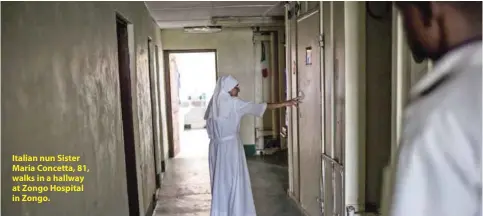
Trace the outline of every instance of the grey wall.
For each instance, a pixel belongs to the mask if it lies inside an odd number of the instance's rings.
[[[217,70],[218,76],[227,75],[233,75],[240,83],[241,92],[240,97],[246,100],[255,101],[255,69],[254,48],[252,40],[253,33],[251,29],[247,28],[239,28],[235,29],[225,29],[221,32],[212,34],[195,34],[185,33],[181,30],[161,30],[164,50],[216,49],[217,53]],[[242,120],[241,127],[241,137],[244,144],[255,145],[255,124],[254,117],[246,117]]]
[[[2,60],[2,155],[3,160],[2,167],[2,215],[20,216],[27,215],[55,215],[88,216],[128,215],[127,195],[119,87],[115,12],[118,12],[132,23],[134,28],[134,48],[135,70],[131,72],[134,120],[141,212],[145,211],[155,190],[150,96],[147,48],[147,36],[152,37],[155,43],[160,45],[160,33],[142,2],[2,2],[1,25],[2,31],[1,46]],[[69,154],[81,156],[81,163],[85,163],[91,170],[86,175],[84,192],[67,194],[59,193],[49,193],[52,202],[41,204],[11,202],[12,187],[11,172],[12,163],[10,159],[12,154],[46,155]]]
[[[366,61],[366,115],[366,132],[366,203],[379,203],[381,194],[382,186],[383,169],[389,161],[391,150],[391,98],[392,42],[391,31],[392,33],[392,22],[391,11],[387,16],[381,20],[377,20],[366,14],[366,48],[367,52]],[[380,7],[379,11],[383,11],[386,3],[384,2],[373,2],[372,8]]]

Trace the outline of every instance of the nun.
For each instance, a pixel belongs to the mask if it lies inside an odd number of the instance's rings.
[[[211,211],[211,216],[256,216],[249,174],[243,146],[239,133],[241,118],[247,115],[262,117],[267,109],[274,109],[291,106],[296,106],[299,102],[299,98],[279,103],[257,103],[245,101],[237,97],[240,91],[237,80],[231,76],[223,76],[218,79],[214,92],[207,109],[204,118],[206,120],[207,130],[210,139],[209,150],[209,163],[211,190],[212,194]]]

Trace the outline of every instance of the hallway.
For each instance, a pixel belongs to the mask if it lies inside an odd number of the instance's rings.
[[[210,185],[208,165],[208,139],[205,130],[192,130],[181,133],[181,151],[179,155],[169,161],[169,167],[164,176],[154,216],[202,216],[209,215],[210,209]],[[287,177],[287,167],[265,162],[259,158],[253,157],[248,158],[248,165],[250,173],[257,214],[265,216],[295,216],[302,215],[296,205],[287,195],[286,191],[288,182]]]
[[[183,131],[183,127],[191,127],[190,118],[177,118],[186,106],[198,107],[212,97],[204,90],[197,90],[188,102],[181,89],[180,66],[169,54],[210,52],[214,53],[216,77],[231,75],[239,81],[240,99],[257,103],[276,103],[300,96],[304,98],[299,106],[269,111],[261,118],[246,116],[240,121],[239,134],[246,156],[258,216],[317,216],[329,212],[340,216],[366,211],[377,214],[384,198],[386,167],[397,150],[403,124],[403,112],[410,93],[410,87],[432,67],[430,61],[415,62],[405,41],[402,18],[391,2],[295,1],[238,1],[36,2],[2,2],[0,10],[2,22],[2,113],[2,186],[3,194],[1,215],[23,216],[42,215],[71,216],[191,216],[209,215],[211,201],[208,162],[208,140],[205,130]],[[14,165],[38,166],[37,161],[15,161],[10,158],[24,155],[35,158],[68,155],[79,158],[78,162],[69,162],[71,166],[90,171],[77,173],[86,180],[74,184],[82,189],[82,193],[64,193],[49,189],[41,192],[17,191],[20,182],[11,178],[52,174],[48,172],[12,169]],[[204,83],[199,77],[207,71],[200,63],[191,62],[197,76],[186,76],[193,81]],[[50,200],[42,203],[18,201],[24,195]],[[52,181],[40,181],[25,182],[33,186],[50,186]],[[281,150],[273,155],[256,156],[257,151],[269,152],[274,149]],[[63,166],[65,161],[47,161],[54,166]],[[372,10],[382,12],[375,18]],[[204,122],[200,116],[195,123]]]

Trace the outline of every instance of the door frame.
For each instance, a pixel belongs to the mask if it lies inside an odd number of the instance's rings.
[[[162,97],[163,88],[161,87],[161,83],[159,83],[156,86],[158,92],[157,99],[159,102],[158,106],[159,110],[158,118],[159,122],[159,126],[160,154],[160,162],[161,174],[160,178],[162,182],[162,178],[163,174],[166,170],[165,157],[165,153],[167,150],[164,145],[165,139],[164,128],[163,123],[164,119],[161,102],[162,103],[163,102]],[[156,76],[158,83],[161,79],[159,78],[163,75],[164,71],[162,70],[161,69],[160,65],[161,63],[159,58],[160,58],[159,52],[160,52],[159,46],[156,44],[154,44],[154,49],[155,69],[157,72],[157,78]]]
[[[215,76],[217,81],[219,76],[218,67],[218,53],[216,49],[166,49],[162,52],[164,52],[164,62],[166,91],[165,90],[167,105],[166,110],[167,118],[168,142],[168,146],[169,158],[173,158],[176,156],[176,152],[174,150],[175,146],[173,132],[173,117],[172,113],[173,109],[172,104],[172,96],[171,98],[172,86],[171,79],[172,73],[170,65],[170,54],[194,53],[211,53],[211,52],[215,54]]]
[[[151,37],[147,37],[148,63],[149,79],[150,97],[152,117],[152,129],[153,137],[152,135],[153,143],[153,158],[155,173],[155,181],[156,189],[159,189],[161,186],[161,176],[162,170],[160,166],[162,161],[157,159],[162,159],[158,156],[162,154],[158,145],[162,145],[160,133],[158,133],[158,128],[160,129],[161,127],[159,119],[159,113],[161,112],[156,112],[156,108],[160,108],[158,99],[157,95],[159,92],[157,91],[159,84],[157,81],[158,80],[159,72],[156,67],[158,59],[156,59],[155,47],[155,43]]]
[[[131,216],[139,216],[141,207],[139,198],[140,194],[138,187],[137,170],[135,137],[134,126],[134,117],[132,83],[131,75],[132,75],[132,50],[130,50],[130,43],[131,41],[129,31],[131,23],[119,13],[116,13],[115,17],[116,27],[116,42],[118,43],[117,47],[119,50],[119,43],[120,39],[119,35],[118,26],[121,25],[125,29],[127,36],[125,42],[127,46],[127,64],[124,72],[121,71],[122,65],[118,64],[119,85],[121,117],[123,124],[123,132],[125,164],[129,214]],[[118,49],[118,63],[120,63],[119,51]],[[127,103],[125,108],[123,110],[123,103]]]

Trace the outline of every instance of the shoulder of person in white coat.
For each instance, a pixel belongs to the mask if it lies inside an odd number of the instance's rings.
[[[390,197],[387,203],[389,209],[382,215],[399,216],[407,215],[416,216],[430,215],[447,216],[460,216],[481,215],[481,186],[482,104],[481,95],[482,79],[481,2],[471,6],[463,5],[459,2],[412,2],[397,4],[403,15],[409,43],[415,59],[421,60],[427,58],[435,61],[434,69],[428,73],[411,89],[409,105],[405,110],[404,125],[401,142],[397,156],[393,160],[392,188]]]
[[[473,215],[481,210],[481,114],[481,78],[481,43],[468,46],[469,50],[463,51],[455,51],[454,56],[458,60],[450,65],[435,65],[435,70],[431,72],[418,83],[411,93],[411,102],[405,113],[404,129],[400,146],[398,157],[395,162],[395,181],[391,213],[395,216],[408,215],[408,208],[413,216],[433,215],[432,213],[442,213],[437,215]],[[472,64],[465,66],[469,58],[474,60]],[[470,50],[476,46],[480,48],[474,53]]]

